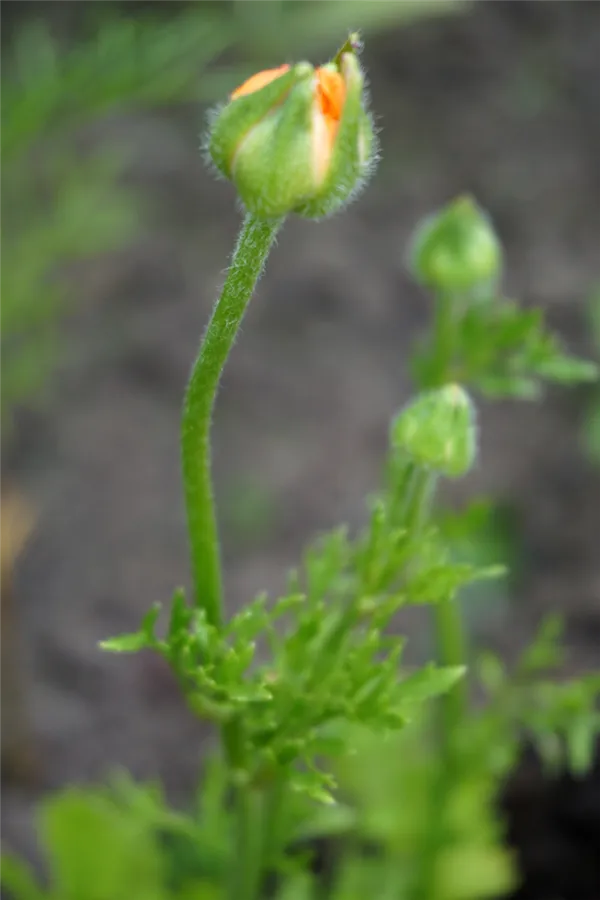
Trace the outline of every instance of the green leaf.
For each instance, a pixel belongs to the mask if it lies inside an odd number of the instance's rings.
[[[32,871],[28,865],[21,860],[9,854],[2,854],[0,874],[0,883],[4,889],[10,892],[11,900],[43,900],[48,896],[38,885]]]
[[[599,725],[599,717],[590,713],[584,713],[576,718],[567,731],[567,750],[569,767],[575,775],[582,775],[589,771],[593,764]]]
[[[133,653],[150,647],[146,634],[142,631],[138,632],[125,634],[117,636],[100,641],[98,645],[100,649],[107,652],[120,653]]]
[[[564,352],[558,339],[546,328],[541,311],[524,309],[514,302],[499,297],[488,304],[471,303],[458,321],[455,354],[455,366],[461,381],[475,386],[487,396],[496,397],[505,396],[528,400],[538,399],[544,381],[552,381],[566,385],[597,380],[599,368],[591,362],[574,357]],[[417,361],[417,366],[429,365],[426,351]]]
[[[311,797],[315,798],[319,797],[319,802],[334,802],[332,797],[329,792],[337,787],[337,782],[333,775],[318,768],[311,759],[307,759],[305,767],[302,770],[298,769],[289,769],[290,786],[293,791]],[[320,797],[320,791],[324,792]],[[324,798],[329,796],[329,800]]]
[[[539,399],[541,395],[541,388],[535,380],[526,376],[495,374],[483,374],[477,379],[476,384],[484,395],[492,399],[508,397],[525,401],[531,401]]]
[[[593,382],[597,380],[599,375],[599,367],[592,362],[557,353],[536,367],[537,374],[544,378],[563,384],[573,384],[585,382]]]
[[[560,643],[564,628],[562,618],[558,615],[550,615],[544,619],[540,628],[532,643],[524,650],[518,665],[518,670],[525,674],[531,674],[556,667],[561,663],[563,656],[563,650]]]
[[[167,635],[167,639],[169,643],[182,632],[187,632],[191,618],[192,612],[187,605],[185,597],[185,592],[183,588],[178,588],[174,593],[172,601],[170,617]]]
[[[125,634],[104,640],[99,643],[99,648],[107,652],[124,653],[138,652],[143,649],[158,647],[159,643],[155,636],[154,631],[155,625],[161,613],[161,608],[160,604],[155,604],[143,618],[140,630],[137,632]]]
[[[142,621],[141,629],[145,636],[148,642],[148,646],[154,646],[157,642],[155,635],[155,626],[161,612],[161,604],[155,603],[144,617]]]
[[[509,852],[502,847],[491,845],[480,845],[473,841],[454,847],[449,843],[442,849],[435,866],[435,881],[432,896],[441,900],[483,900],[504,895],[515,886],[516,878]]]
[[[431,663],[425,667],[403,679],[400,683],[397,690],[398,696],[401,706],[420,703],[445,693],[465,675],[466,667],[462,666],[439,667]]]
[[[163,900],[165,896],[162,889],[162,862],[156,840],[144,824],[93,792],[72,788],[42,803],[39,813],[39,828],[42,841],[47,851],[53,888],[59,900],[114,900],[135,897],[139,900]]]

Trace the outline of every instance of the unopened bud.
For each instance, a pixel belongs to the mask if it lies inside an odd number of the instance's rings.
[[[398,415],[392,425],[392,444],[395,449],[404,451],[418,464],[433,469],[450,478],[460,477],[469,470],[476,456],[476,428],[474,407],[467,393],[458,385],[447,385],[439,389],[422,394]]]
[[[208,150],[218,170],[234,183],[248,211],[264,218],[276,218],[292,211],[308,218],[319,218],[337,210],[354,196],[372,169],[374,154],[374,132],[367,112],[363,73],[360,68],[352,38],[332,62],[315,70],[308,62],[259,72],[233,92],[229,102],[213,120]]]
[[[458,198],[436,214],[425,220],[417,231],[411,248],[410,259],[411,268],[417,280],[426,286],[441,291],[447,290],[452,291],[467,290],[492,281],[500,273],[502,253],[499,241],[488,217],[469,196]]]

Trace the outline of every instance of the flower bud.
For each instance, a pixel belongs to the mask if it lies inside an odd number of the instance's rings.
[[[416,463],[433,469],[450,478],[462,476],[469,470],[476,456],[476,428],[474,407],[469,397],[463,389],[456,385],[447,385],[440,389],[422,394],[398,415],[392,424],[391,438],[394,449],[406,452]]]
[[[452,291],[467,290],[492,281],[499,273],[502,260],[501,246],[488,217],[469,196],[457,199],[436,214],[425,220],[416,233],[410,255],[411,268],[417,280],[426,286],[441,291]]]
[[[213,121],[209,142],[209,153],[218,170],[234,183],[246,208],[255,215],[265,218],[276,218],[293,211],[308,218],[319,218],[337,210],[355,195],[372,168],[374,136],[371,120],[366,110],[364,79],[351,37],[331,63],[315,69],[309,64],[286,65],[256,74],[232,93],[229,103],[223,107]]]

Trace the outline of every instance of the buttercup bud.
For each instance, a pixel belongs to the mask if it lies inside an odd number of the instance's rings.
[[[392,443],[395,448],[407,452],[417,463],[431,468],[451,478],[463,476],[470,468],[476,456],[476,429],[474,408],[469,397],[463,389],[456,385],[447,385],[440,389],[422,394],[396,417],[392,425]]]
[[[428,287],[440,290],[466,290],[494,279],[499,273],[502,258],[501,247],[489,219],[470,197],[460,197],[432,217],[427,219],[417,231],[410,254],[411,267],[417,279]]]
[[[234,183],[248,211],[264,218],[276,218],[291,212],[310,218],[318,218],[337,210],[354,196],[372,169],[374,137],[372,124],[367,111],[363,76],[356,53],[356,39],[353,35],[331,63],[315,69],[309,64],[285,65],[256,74],[233,92],[229,102],[213,120],[208,150],[218,170]]]

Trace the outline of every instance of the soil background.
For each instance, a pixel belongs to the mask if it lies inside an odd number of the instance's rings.
[[[311,535],[345,520],[354,529],[364,520],[364,498],[378,483],[390,416],[409,398],[408,353],[430,318],[428,299],[410,282],[405,259],[408,237],[421,217],[465,190],[489,210],[506,248],[505,291],[529,305],[542,305],[571,350],[593,355],[585,321],[585,301],[600,278],[600,2],[477,3],[468,14],[428,21],[370,37],[364,56],[381,133],[382,161],[371,187],[348,212],[320,224],[289,220],[253,301],[224,378],[216,410],[214,459],[224,547],[228,609],[233,609],[262,589],[277,593]],[[3,477],[21,485],[39,509],[38,527],[19,565],[16,585],[33,745],[38,759],[38,782],[3,785],[2,828],[7,845],[35,857],[32,817],[39,796],[68,782],[97,781],[121,765],[141,779],[160,776],[175,801],[183,801],[197,777],[207,734],[184,710],[168,674],[153,657],[112,657],[97,651],[99,639],[135,628],[152,602],[168,601],[175,586],[189,581],[178,453],[178,430],[182,393],[198,341],[220,285],[240,220],[231,186],[212,180],[197,150],[201,109],[182,107],[156,111],[134,111],[90,124],[78,138],[88,146],[124,147],[130,155],[126,182],[140,191],[146,212],[143,233],[131,247],[71,268],[77,304],[63,325],[70,352],[43,411],[21,415],[16,445],[3,461]],[[481,453],[476,471],[451,493],[455,500],[486,492],[511,509],[519,534],[520,570],[508,596],[484,604],[473,625],[477,637],[513,657],[549,610],[565,613],[571,671],[597,667],[600,657],[600,474],[581,452],[580,430],[590,390],[550,391],[543,404],[480,403]],[[415,658],[427,651],[427,641],[420,621],[406,621]]]

